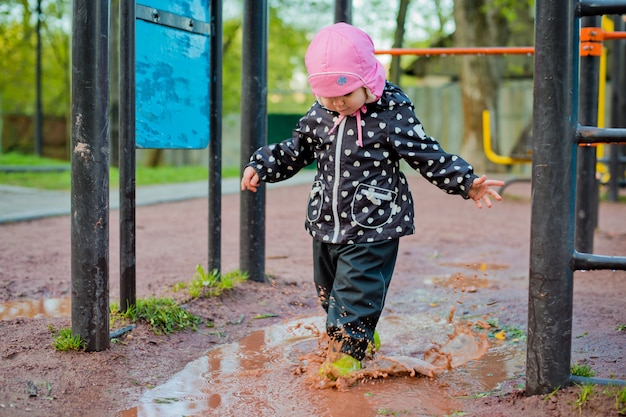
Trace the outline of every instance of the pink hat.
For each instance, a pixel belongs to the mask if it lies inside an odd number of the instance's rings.
[[[314,94],[319,97],[338,97],[352,92],[361,87],[367,87],[369,95],[373,101],[381,96],[385,84],[386,72],[383,66],[376,58],[374,52],[374,45],[369,35],[360,29],[345,23],[337,23],[323,29],[315,35],[308,48],[305,58],[305,62],[309,76],[309,83]]]

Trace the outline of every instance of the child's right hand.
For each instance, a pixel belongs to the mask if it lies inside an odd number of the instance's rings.
[[[254,192],[256,192],[259,185],[260,181],[258,174],[254,168],[247,166],[244,170],[242,177],[241,184],[241,190],[243,191],[248,190]]]

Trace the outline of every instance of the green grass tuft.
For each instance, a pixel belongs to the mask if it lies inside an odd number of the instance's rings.
[[[56,350],[59,351],[80,351],[85,349],[85,343],[82,339],[80,335],[73,335],[71,328],[64,328],[56,332],[53,343]]]
[[[188,295],[192,299],[203,297],[204,298],[220,296],[225,290],[233,289],[236,284],[247,280],[247,274],[237,271],[230,272],[222,275],[215,271],[207,272],[201,265],[197,265],[195,273],[191,282],[187,283],[178,283],[174,285],[174,291],[177,292],[182,290],[186,290]]]
[[[570,371],[571,374],[577,376],[583,377],[587,377],[587,378],[595,376],[595,374],[588,365],[581,365],[575,364],[571,366]]]
[[[167,334],[178,331],[183,331],[187,329],[197,330],[197,324],[203,320],[192,314],[177,304],[175,300],[167,298],[149,298],[147,299],[138,299],[135,306],[132,306],[124,312],[120,312],[117,304],[113,303],[111,309],[111,321],[114,322],[118,319],[127,320],[134,322],[142,321],[148,323],[155,334]]]

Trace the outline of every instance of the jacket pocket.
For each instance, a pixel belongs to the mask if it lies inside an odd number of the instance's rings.
[[[383,188],[364,184],[359,184],[353,197],[351,214],[352,220],[362,227],[367,228],[377,228],[389,222],[395,211],[397,193]]]
[[[312,186],[307,207],[307,219],[309,222],[313,222],[317,221],[320,217],[324,196],[324,189],[321,181],[315,181]]]

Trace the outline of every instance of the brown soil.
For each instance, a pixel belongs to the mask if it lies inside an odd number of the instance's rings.
[[[215,299],[198,299],[186,304],[191,312],[214,324],[214,328],[201,325],[198,331],[156,336],[142,323],[103,353],[57,352],[52,346],[51,328],[71,327],[70,318],[17,318],[0,321],[0,416],[113,416],[135,405],[144,391],[160,384],[214,346],[238,340],[270,324],[289,319],[321,314],[312,283],[311,242],[302,225],[308,185],[271,188],[267,192],[266,271],[272,277],[263,283],[247,282]],[[387,306],[395,314],[429,311],[444,313],[455,304],[458,316],[481,316],[498,319],[501,324],[526,330],[530,221],[530,190],[526,184],[513,185],[506,191],[505,200],[492,209],[475,210],[473,203],[447,196],[415,176],[410,180],[416,204],[417,234],[402,239],[400,254]],[[207,265],[207,201],[203,199],[137,208],[137,296],[182,297],[171,290],[174,283],[190,281],[198,264]],[[70,261],[70,217],[58,217],[0,226],[0,302],[70,297],[71,284]],[[589,365],[597,377],[626,379],[626,333],[615,328],[626,323],[624,304],[626,271],[576,272],[571,362]],[[459,395],[466,416],[616,416],[615,396],[605,395],[601,387],[580,410],[575,408],[579,387],[567,387],[551,396],[525,396],[523,373],[501,383],[494,392]],[[602,202],[594,252],[606,255],[626,254],[626,205]],[[238,270],[239,250],[239,195],[226,195],[223,200],[222,271]],[[110,301],[117,301],[119,291],[118,212],[110,212]],[[256,314],[269,314],[277,317],[253,319]],[[415,291],[422,291],[420,300],[416,302]]]

